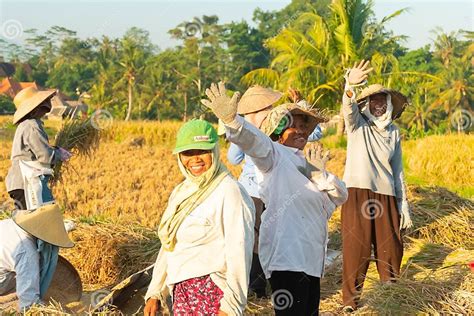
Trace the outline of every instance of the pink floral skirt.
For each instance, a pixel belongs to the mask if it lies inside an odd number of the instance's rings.
[[[173,294],[173,315],[217,315],[220,307],[220,301],[223,296],[223,292],[212,280],[209,275],[194,278],[183,281],[174,285]]]

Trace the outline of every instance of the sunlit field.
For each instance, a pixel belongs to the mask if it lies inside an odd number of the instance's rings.
[[[183,180],[172,152],[175,135],[182,122],[134,122],[130,123],[114,123],[105,130],[99,148],[89,157],[74,157],[63,170],[62,181],[55,185],[54,193],[66,216],[79,225],[72,235],[77,247],[61,251],[79,271],[86,291],[85,301],[69,306],[52,306],[42,311],[88,312],[87,297],[95,291],[109,288],[127,276],[153,263],[160,246],[156,230],[169,195],[176,184]],[[371,267],[362,300],[364,306],[356,313],[401,313],[408,310],[412,313],[447,313],[474,314],[474,274],[469,270],[468,262],[474,258],[474,220],[472,151],[474,147],[474,136],[453,134],[444,136],[432,136],[404,142],[403,153],[409,188],[409,200],[412,204],[415,227],[405,235],[405,252],[401,278],[397,284],[387,285],[379,283],[374,263]],[[328,269],[321,285],[321,312],[331,314],[341,313],[341,257]],[[12,207],[3,183],[10,163],[9,158],[14,128],[3,122],[0,149],[1,194],[5,218]],[[335,136],[329,136],[322,142],[330,148],[333,156],[327,168],[341,177],[344,169],[345,149],[335,145]],[[341,250],[340,212],[336,211],[330,222],[330,249]],[[246,313],[251,314],[273,314],[271,301],[251,298]],[[225,160],[227,145],[223,139],[220,143],[223,159],[236,177],[240,173],[240,167],[229,166]],[[58,122],[47,121],[46,125],[53,140],[55,131],[60,126]]]

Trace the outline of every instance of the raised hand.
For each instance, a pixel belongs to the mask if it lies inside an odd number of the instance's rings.
[[[313,173],[313,171],[317,171],[321,173],[326,169],[326,164],[327,162],[330,158],[330,154],[329,150],[324,151],[323,147],[321,144],[316,142],[317,143],[310,143],[305,149],[305,155],[308,162],[310,164],[318,170],[312,170]]]
[[[372,68],[368,68],[370,61],[366,61],[362,60],[359,64],[355,63],[354,64],[353,68],[350,69],[346,77],[347,83],[350,85],[354,85],[362,83],[362,82],[368,78],[368,74],[374,69]]]
[[[237,115],[237,107],[240,96],[240,92],[235,92],[232,98],[226,95],[226,90],[224,82],[220,81],[218,84],[212,83],[210,88],[206,89],[205,93],[209,99],[202,99],[201,103],[210,109],[211,109],[214,114],[226,124],[233,121]]]

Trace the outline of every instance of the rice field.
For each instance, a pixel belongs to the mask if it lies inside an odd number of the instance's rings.
[[[98,290],[108,289],[129,275],[153,263],[160,245],[155,231],[171,191],[183,178],[171,153],[175,135],[182,122],[119,122],[107,127],[97,150],[89,156],[77,156],[64,166],[61,181],[54,186],[53,191],[67,218],[74,219],[79,227],[71,234],[77,247],[60,251],[79,270],[86,292],[86,298]],[[374,264],[370,268],[362,300],[364,306],[356,314],[474,314],[474,275],[467,264],[474,260],[474,194],[472,154],[474,147],[474,137],[470,135],[429,136],[428,138],[404,142],[403,152],[408,182],[409,200],[412,204],[415,227],[404,236],[405,248],[401,278],[396,284],[380,284]],[[341,314],[341,257],[326,272],[321,284],[321,312],[324,316]],[[1,117],[0,144],[0,194],[2,201],[0,216],[6,217],[12,207],[5,189],[4,180],[10,163],[9,158],[14,128]],[[87,313],[89,309],[86,301],[73,306],[52,305],[31,313]],[[246,314],[273,315],[270,300],[250,298]],[[344,172],[345,148],[334,148],[327,168],[339,176]],[[330,249],[340,250],[340,212],[336,211],[330,222]],[[225,158],[227,144],[221,141],[222,158],[236,177],[241,167],[229,166]],[[56,122],[47,121],[46,125],[52,137],[59,126]]]

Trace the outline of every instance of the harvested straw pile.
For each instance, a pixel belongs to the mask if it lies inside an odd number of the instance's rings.
[[[402,314],[408,311],[413,314],[426,313],[431,315],[448,314],[458,314],[471,315],[474,313],[473,294],[466,291],[457,291],[460,282],[465,278],[466,268],[455,267],[433,274],[422,280],[412,280],[404,278],[399,279],[398,282],[389,284],[379,284],[369,293],[373,294],[367,299],[367,304],[371,306],[373,310],[383,314],[390,310],[393,314]],[[450,274],[450,278],[439,279],[438,276],[446,273]]]
[[[470,200],[462,198],[455,194],[443,188],[437,187],[422,188],[409,186],[409,200],[413,206],[413,219],[416,230],[410,234],[413,237],[418,237],[434,243],[438,243],[447,245],[453,248],[462,247],[466,249],[470,249],[474,248],[474,203]]]
[[[94,150],[98,147],[100,136],[100,129],[92,125],[90,119],[84,120],[70,119],[65,122],[59,131],[55,138],[55,146],[64,148],[76,155],[86,156],[90,156]],[[55,164],[53,183],[59,180],[61,176],[61,169],[63,165],[62,163]]]
[[[458,251],[453,252],[439,262],[440,266],[433,265],[435,261],[439,260],[434,253],[425,253],[422,260],[415,263],[411,260],[405,267],[402,276],[394,283],[383,283],[377,282],[364,298],[369,310],[379,313],[384,314],[388,311],[393,314],[405,314],[408,310],[412,314],[426,313],[431,315],[448,314],[457,314],[470,315],[474,314],[474,276],[467,264],[467,259],[474,255],[473,251]],[[425,248],[431,248],[427,244],[421,242]]]
[[[123,226],[109,223],[105,224],[95,225],[79,224],[77,230],[72,233],[72,238],[75,242],[74,248],[64,250],[61,254],[65,256],[77,269],[86,288],[93,289],[108,286],[116,283],[133,273],[148,266],[154,262],[160,246],[159,240],[155,231],[140,227]]]
[[[34,306],[29,309],[24,315],[26,316],[33,315],[66,315],[70,314],[68,310],[57,303],[51,303],[47,306]]]

